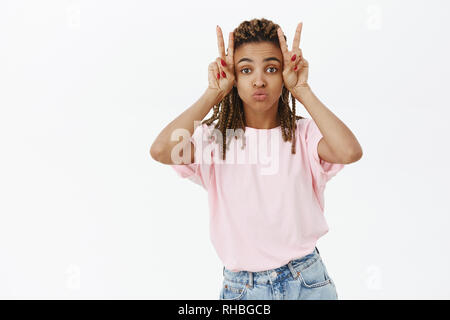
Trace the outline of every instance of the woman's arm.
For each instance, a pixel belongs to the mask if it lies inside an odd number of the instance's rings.
[[[302,88],[297,88],[292,92],[295,98],[302,103],[313,119],[323,136],[318,146],[318,153],[321,159],[331,163],[343,163],[348,164],[359,160],[362,156],[362,149],[357,139],[348,127],[321,102],[312,91],[308,85]]]
[[[189,131],[191,137],[194,131],[194,121],[202,121],[209,112],[211,108],[223,99],[222,94],[216,90],[209,88],[207,88],[200,98],[191,106],[175,119],[166,126],[157,137],[151,146],[150,153],[153,159],[164,164],[175,164],[171,158],[172,150],[180,141],[170,139],[173,131],[177,129],[185,129]],[[191,142],[191,163],[194,163],[194,146]],[[181,151],[180,156],[183,156]]]
[[[318,154],[320,158],[328,162],[345,164],[357,161],[362,157],[362,149],[356,138],[346,125],[337,117],[315,96],[307,82],[309,71],[309,63],[303,56],[300,46],[301,34],[303,26],[301,21],[297,26],[291,51],[288,50],[285,37],[281,27],[277,30],[281,49],[283,56],[283,79],[285,86],[297,100],[303,104],[313,119],[323,136],[318,145]]]
[[[150,153],[153,159],[164,164],[180,164],[173,162],[172,156],[172,149],[181,141],[171,140],[171,136],[174,130],[181,129],[188,130],[191,137],[193,134],[195,121],[202,121],[209,112],[211,108],[219,103],[231,90],[235,84],[234,63],[234,35],[230,31],[229,38],[228,54],[225,53],[225,49],[222,31],[220,27],[216,25],[217,40],[219,55],[208,67],[208,88],[196,102],[179,116],[167,125],[161,132],[151,146]],[[194,163],[195,146],[191,141],[191,148],[190,163]],[[179,156],[183,157],[183,150]]]

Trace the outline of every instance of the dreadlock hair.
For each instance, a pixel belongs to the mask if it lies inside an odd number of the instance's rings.
[[[226,151],[229,147],[225,133],[233,132],[237,129],[243,129],[236,131],[241,133],[240,138],[242,138],[242,148],[245,148],[245,135],[244,135],[246,124],[242,101],[238,94],[236,86],[234,86],[230,92],[217,104],[213,107],[213,115],[208,119],[202,121],[202,124],[206,123],[208,126],[216,120],[218,121],[213,128],[219,130],[225,139],[219,139],[222,143],[221,155],[224,161],[226,157]],[[269,20],[263,18],[261,19],[253,19],[249,21],[244,21],[233,31],[234,35],[234,48],[235,50],[242,45],[248,43],[271,42],[281,49],[280,46],[277,31],[279,25]],[[295,115],[296,111],[295,99],[291,93],[292,111],[289,105],[289,90],[283,86],[281,95],[278,102],[278,113],[280,118],[282,135],[284,141],[292,141],[291,153],[295,155],[295,143],[296,121],[305,117]],[[286,36],[283,37],[287,40]],[[233,136],[237,139],[236,135]]]

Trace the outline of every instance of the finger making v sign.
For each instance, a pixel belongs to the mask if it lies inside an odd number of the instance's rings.
[[[220,97],[224,97],[230,92],[233,87],[235,83],[234,64],[234,37],[233,32],[229,32],[229,39],[227,52],[225,52],[225,48],[223,36],[221,28],[218,25],[216,28],[218,49],[219,55],[214,61],[210,63],[209,68],[208,76],[209,82],[209,88],[216,90]]]
[[[292,46],[292,50],[289,52],[284,34],[280,26],[277,30],[278,36],[284,62],[283,72],[282,74],[285,87],[291,92],[298,91],[309,88],[307,81],[308,79],[308,69],[309,65],[307,60],[303,56],[302,51],[300,48],[300,43],[302,27],[303,23],[301,21],[297,26]]]

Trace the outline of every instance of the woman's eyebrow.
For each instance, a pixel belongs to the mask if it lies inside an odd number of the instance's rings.
[[[280,60],[278,58],[274,57],[270,57],[266,58],[262,61],[264,62],[273,60],[277,61],[281,64]],[[252,59],[244,57],[245,58],[240,59],[237,64],[238,64],[245,61],[251,62],[255,62]]]

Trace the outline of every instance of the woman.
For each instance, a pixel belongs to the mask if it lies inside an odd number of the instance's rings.
[[[217,26],[219,57],[209,65],[209,87],[198,101],[165,127],[152,145],[151,154],[155,160],[170,165],[181,177],[190,179],[207,190],[210,208],[210,238],[224,266],[223,271],[224,278],[219,299],[337,299],[336,286],[328,273],[316,247],[317,240],[329,231],[324,215],[324,191],[326,182],[346,165],[362,158],[362,149],[354,135],[343,122],[318,100],[307,83],[309,66],[299,47],[302,23],[298,23],[291,52],[287,49],[286,38],[278,25],[267,19],[254,19],[242,22],[230,35],[228,49],[226,54],[221,28]],[[295,100],[300,101],[313,119],[296,116]],[[186,138],[180,142],[171,140],[172,133],[179,128],[184,129]],[[213,115],[195,128],[194,123],[204,118],[213,107]],[[292,101],[292,110],[289,104],[289,93]]]

